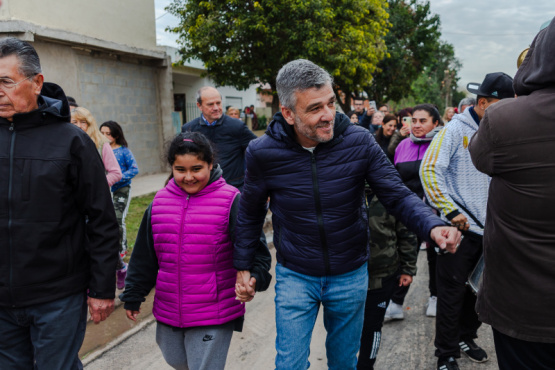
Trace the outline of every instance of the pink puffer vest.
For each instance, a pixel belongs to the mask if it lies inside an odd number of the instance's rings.
[[[155,251],[158,259],[159,266],[153,312],[157,320],[166,324],[177,327],[191,327],[223,324],[245,314],[245,308],[235,298],[236,271],[233,267],[233,248],[228,229],[230,210],[234,200],[239,191],[220,178],[207,186],[196,194],[189,195],[172,180],[156,194],[153,202],[151,219]]]

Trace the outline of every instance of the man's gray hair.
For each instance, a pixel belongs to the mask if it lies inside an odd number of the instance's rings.
[[[476,100],[474,98],[466,97],[468,98],[463,98],[460,102],[458,106],[458,110],[459,114],[464,112],[461,112],[461,109],[463,105],[470,105],[474,106],[476,104]]]
[[[18,58],[19,64],[19,73],[28,77],[33,76],[42,72],[39,57],[35,49],[28,42],[20,40],[16,38],[11,37],[9,38],[4,38],[0,39],[0,58],[8,57],[14,55]]]
[[[202,100],[201,96],[204,91],[209,89],[213,89],[217,90],[220,95],[220,98],[222,98],[221,92],[213,87],[209,86],[202,86],[197,92],[195,96],[196,100],[198,104],[202,104]]]
[[[276,80],[277,91],[280,102],[285,107],[295,111],[296,101],[296,91],[300,92],[312,88],[320,89],[325,86],[332,86],[333,80],[332,76],[326,71],[309,60],[303,59],[299,59],[290,62],[283,66],[278,73]]]

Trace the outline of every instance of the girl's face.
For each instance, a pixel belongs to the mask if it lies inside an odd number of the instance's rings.
[[[176,155],[175,160],[172,166],[172,170],[175,182],[179,186],[186,192],[189,194],[195,194],[202,190],[208,183],[213,165],[199,159],[196,155],[190,154],[186,154],[182,155]]]
[[[356,124],[358,124],[358,118],[357,114],[353,114],[350,118],[351,123]]]
[[[454,109],[449,109],[447,113],[447,119],[450,120],[451,120],[454,115]]]
[[[78,127],[79,127],[84,131],[86,132],[88,128],[89,125],[87,121],[88,120],[82,119],[75,118],[77,117],[73,115],[71,117],[71,123]]]
[[[103,135],[107,138],[110,144],[114,143],[115,139],[116,138],[113,138],[111,134],[111,130],[106,126],[102,126],[100,130]]]
[[[382,124],[383,136],[388,137],[392,136],[396,129],[397,122],[395,121],[397,120],[391,120]]]
[[[412,132],[414,136],[420,138],[424,137],[437,126],[439,122],[437,121],[434,122],[432,117],[427,111],[421,110],[413,112],[412,121]]]

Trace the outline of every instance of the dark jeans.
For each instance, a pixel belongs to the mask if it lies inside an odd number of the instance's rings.
[[[382,279],[382,288],[370,290],[367,291],[366,305],[365,305],[363,329],[361,338],[361,342],[357,366],[357,370],[369,370],[373,369],[381,342],[381,331],[383,324],[386,309],[393,293],[399,282],[399,273],[396,273],[386,278]]]
[[[546,343],[530,342],[514,338],[501,333],[492,327],[494,337],[495,349],[497,355],[499,370],[542,370],[555,369],[555,343]]]
[[[83,368],[78,356],[78,352],[82,344],[85,334],[87,314],[87,301],[85,291],[65,298],[50,302],[22,308],[12,308],[0,307],[0,369],[20,370],[39,369],[73,370]]]
[[[436,266],[437,254],[434,248],[428,245],[428,247],[426,250],[427,257],[429,270],[429,288],[430,296],[437,296],[436,270]],[[408,293],[410,286],[397,286],[395,289],[391,299],[393,302],[402,306],[404,303],[405,298]],[[416,247],[418,252],[422,241],[419,239]]]
[[[474,234],[466,234],[455,254],[448,253],[437,255],[437,286],[438,292],[435,345],[436,349],[435,355],[441,358],[452,356],[458,358],[460,354],[459,341],[469,339],[477,338],[477,330],[481,324],[475,311],[476,297],[466,285],[469,276],[482,254],[482,237]]]

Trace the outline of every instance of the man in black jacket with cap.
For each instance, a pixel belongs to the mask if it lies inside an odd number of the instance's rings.
[[[92,141],[85,132],[71,124],[67,99],[59,86],[43,82],[39,58],[33,47],[26,42],[13,38],[0,39],[0,339],[0,369],[82,369],[78,355],[85,333],[88,304],[92,320],[96,323],[106,319],[114,309],[115,283],[115,271],[118,249],[118,227],[102,162]]]

